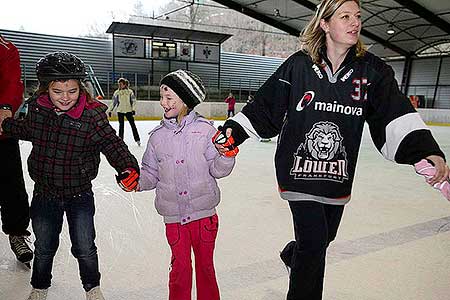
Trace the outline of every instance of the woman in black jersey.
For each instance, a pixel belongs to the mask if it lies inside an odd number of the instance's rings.
[[[359,0],[322,0],[313,17],[301,34],[302,49],[288,58],[257,92],[254,101],[246,105],[241,112],[226,121],[219,131],[228,138],[226,146],[215,141],[216,147],[222,154],[231,151],[249,137],[272,138],[279,134],[275,160],[275,167],[281,198],[288,201],[292,213],[295,240],[288,243],[281,253],[281,259],[291,269],[287,300],[321,300],[322,295],[326,253],[329,244],[335,238],[345,205],[350,199],[364,123],[368,123],[373,143],[385,158],[400,164],[416,165],[417,171],[427,177],[429,185],[439,188],[448,199],[449,169],[445,162],[445,158],[430,131],[408,100],[399,90],[392,68],[376,56],[368,52],[360,39],[362,25]]]

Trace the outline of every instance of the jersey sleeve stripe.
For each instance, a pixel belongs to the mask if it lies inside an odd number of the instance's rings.
[[[430,130],[427,126],[423,121],[418,113],[414,112],[415,113],[409,113],[399,117],[391,121],[386,127],[386,140],[381,150],[382,155],[389,160],[394,161],[395,156],[397,151],[400,144],[407,135],[412,132],[418,130]]]
[[[252,125],[249,119],[241,112],[239,112],[234,116],[230,118],[232,120],[238,123],[244,128],[247,134],[251,137],[255,138],[260,139],[260,137]]]

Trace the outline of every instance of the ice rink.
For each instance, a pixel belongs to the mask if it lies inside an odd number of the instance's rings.
[[[428,185],[408,166],[399,166],[384,160],[374,147],[366,129],[362,146],[352,200],[346,207],[336,241],[330,247],[325,280],[324,300],[450,300],[450,203]],[[292,238],[291,216],[287,203],[279,198],[274,173],[273,158],[276,142],[263,143],[250,139],[241,148],[234,171],[230,176],[219,181],[222,192],[222,200],[218,208],[220,226],[215,255],[216,269],[222,300],[284,300],[289,276],[277,255],[285,243]],[[102,276],[101,286],[106,300],[159,300],[167,299],[167,287],[170,251],[165,238],[163,221],[153,206],[154,192],[132,193],[122,192],[115,182],[114,171],[103,157],[98,178],[93,182],[96,201],[96,217],[97,242]],[[49,293],[48,300],[79,300],[85,297],[78,274],[77,264],[70,252],[70,241],[65,223],[53,269],[53,281]],[[31,288],[29,284],[31,272],[16,262],[6,236],[0,233],[0,300],[16,300],[25,299]],[[140,161],[146,146],[148,133],[159,122],[155,121],[138,121],[143,147],[138,147],[132,139],[130,127],[126,123],[125,140],[131,150]],[[450,127],[431,127],[445,154],[450,158]],[[26,160],[31,148],[29,143],[22,142],[22,151],[28,192],[31,200],[32,184],[26,170]],[[118,128],[117,122],[112,122],[114,128]]]

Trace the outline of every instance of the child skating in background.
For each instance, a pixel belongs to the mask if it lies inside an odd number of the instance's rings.
[[[125,117],[126,117],[131,127],[134,139],[138,146],[141,146],[139,134],[135,122],[134,117],[136,110],[136,98],[133,91],[129,87],[129,81],[124,78],[120,78],[118,81],[119,88],[114,92],[112,101],[108,114],[111,118],[112,114],[112,111],[117,110],[117,114],[119,123],[119,136],[122,140],[124,137],[124,121]]]
[[[166,229],[166,237],[172,252],[171,269],[169,276],[169,300],[191,300],[192,276],[191,247],[194,251],[197,294],[197,300],[216,300],[220,299],[215,273],[213,258],[216,237],[218,230],[218,219],[215,208],[220,200],[220,193],[216,180],[230,174],[235,164],[234,156],[237,151],[228,153],[228,156],[223,156],[218,153],[211,141],[216,131],[211,123],[193,110],[195,106],[205,99],[205,89],[199,77],[188,71],[178,70],[165,76],[160,83],[160,104],[164,110],[164,117],[160,125],[151,131],[146,150],[143,157],[138,190],[140,191],[156,189],[155,205],[159,214],[163,216]]]
[[[82,83],[86,73],[84,64],[78,57],[66,52],[55,52],[47,55],[38,62],[36,68],[39,86],[35,94],[27,103],[28,107],[27,114],[23,119],[6,118],[1,125],[3,134],[32,142],[32,150],[28,160],[28,169],[31,177],[35,183],[31,207],[32,226],[35,237],[35,255],[31,280],[32,290],[27,300],[46,300],[47,290],[51,286],[53,260],[59,245],[59,237],[62,228],[64,212],[66,215],[72,247],[71,252],[78,261],[80,276],[88,300],[103,300],[104,298],[99,287],[100,283],[97,249],[95,243],[94,215],[95,209],[91,181],[97,176],[100,160],[100,152],[104,154],[109,162],[118,172],[117,181],[124,190],[133,191],[137,185],[139,166],[137,161],[109,124],[106,113],[106,106],[92,99]]]

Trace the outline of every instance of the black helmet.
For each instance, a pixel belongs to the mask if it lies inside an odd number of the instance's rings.
[[[36,65],[36,72],[39,82],[47,82],[55,80],[66,79],[76,79],[83,80],[87,75],[84,63],[81,59],[74,55],[68,52],[58,51],[59,52],[50,53],[45,56],[38,61]]]

